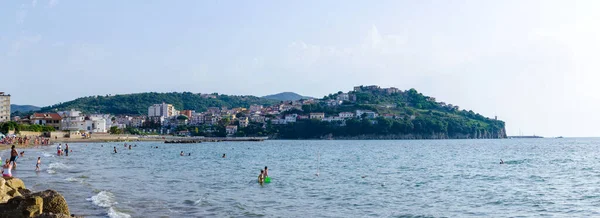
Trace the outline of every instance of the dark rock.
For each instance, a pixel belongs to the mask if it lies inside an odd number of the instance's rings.
[[[70,212],[67,203],[65,199],[61,194],[54,190],[48,190],[41,192],[32,193],[27,197],[31,197],[38,196],[42,198],[44,203],[43,204],[43,212],[49,212],[57,214],[70,214]]]

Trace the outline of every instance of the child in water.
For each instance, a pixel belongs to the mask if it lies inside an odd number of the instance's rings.
[[[40,171],[41,159],[41,157],[38,157],[36,165],[36,167],[35,171]]]
[[[114,153],[117,153],[116,146],[114,146]]]
[[[264,171],[264,177],[268,177],[268,170],[267,166],[265,166]]]
[[[262,169],[261,172],[258,177],[258,182],[262,185],[264,181],[264,172]]]

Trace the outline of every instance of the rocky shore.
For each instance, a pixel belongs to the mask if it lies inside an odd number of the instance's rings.
[[[14,177],[4,177],[0,179],[0,218],[24,218],[28,217],[43,218],[61,218],[74,217],[70,213],[66,200],[61,194],[53,190],[47,190],[40,192],[32,192],[26,188],[22,180]]]

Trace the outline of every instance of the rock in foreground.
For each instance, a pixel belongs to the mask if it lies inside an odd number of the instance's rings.
[[[24,183],[20,179],[12,177],[6,177],[4,178],[0,178],[0,218],[39,217],[70,217],[70,212],[65,198],[57,192],[53,190],[45,190],[47,191],[33,193],[25,188]]]

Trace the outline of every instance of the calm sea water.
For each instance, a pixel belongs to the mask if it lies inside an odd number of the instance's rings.
[[[25,149],[25,157],[18,159],[18,169],[13,173],[24,180],[28,188],[37,191],[52,188],[64,194],[73,213],[90,217],[295,217],[524,217],[548,216],[569,217],[600,217],[600,139],[507,139],[503,140],[434,140],[412,141],[294,141],[230,142],[191,144],[138,143],[130,150],[123,147],[123,143],[70,144],[72,151],[69,157],[56,157],[55,146],[36,149]],[[255,181],[262,167],[269,166],[272,182],[261,186]],[[42,156],[42,172],[35,173],[35,158]],[[117,147],[119,154],[112,154],[113,146]],[[8,151],[2,151],[2,158],[9,156]],[[180,157],[180,151],[193,155]],[[503,166],[499,164],[501,158],[506,162]],[[224,152],[228,157],[220,158]]]

